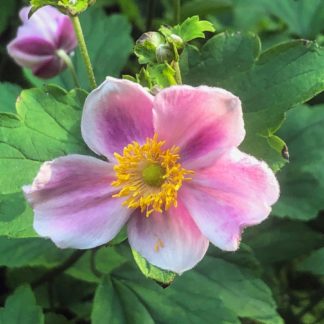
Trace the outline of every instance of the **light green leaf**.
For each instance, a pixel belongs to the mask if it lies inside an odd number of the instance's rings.
[[[5,112],[14,113],[15,111],[15,104],[19,94],[22,90],[20,86],[13,84],[5,82],[6,83],[0,83],[0,112]]]
[[[279,134],[287,143],[289,149],[290,163],[278,175],[281,187],[281,195],[279,201],[274,207],[274,214],[281,217],[287,217],[306,221],[316,217],[319,211],[324,209],[324,171],[323,167],[324,161],[324,153],[322,148],[324,147],[324,105],[312,107],[300,106],[287,113],[287,120]]]
[[[33,293],[29,286],[22,286],[17,288],[13,294],[7,298],[4,308],[0,308],[0,323],[7,324],[44,324],[44,316],[41,309],[37,304]]]
[[[22,92],[17,103],[17,115],[4,113],[0,114],[0,235],[11,237],[32,237],[36,235],[32,227],[32,212],[22,194],[21,187],[32,182],[42,162],[71,153],[89,154],[80,134],[81,109],[86,95],[84,91],[76,90],[69,93],[58,87],[49,86],[42,89],[36,89],[26,90]]]
[[[78,15],[84,11],[90,6],[95,3],[95,0],[42,0],[31,0],[30,2],[32,6],[32,12],[34,12],[40,8],[44,6],[50,5],[55,7],[65,14],[73,16]]]
[[[183,23],[170,28],[163,26],[160,28],[161,33],[168,37],[174,34],[180,37],[183,42],[185,43],[198,38],[205,38],[205,32],[214,32],[215,30],[212,23],[204,20],[200,20],[198,16],[194,16],[186,19]]]
[[[298,268],[299,269],[297,270],[310,272],[316,275],[323,276],[324,276],[324,247],[322,248],[317,250],[311,253],[311,255],[305,259],[299,264]]]
[[[232,92],[240,98],[242,103],[247,133],[245,140],[241,148],[245,151],[267,161],[276,171],[285,163],[285,159],[281,156],[281,151],[284,147],[283,142],[273,137],[282,122],[286,111],[296,105],[305,102],[324,90],[324,49],[319,47],[316,43],[302,40],[288,42],[274,47],[262,53],[259,39],[252,34],[238,33],[223,33],[212,38],[205,44],[200,53],[191,46],[182,55],[182,67],[184,83],[195,85],[204,84],[221,87]]]
[[[151,264],[136,251],[132,249],[133,256],[136,263],[140,270],[146,277],[154,280],[160,283],[167,285],[171,284],[174,280],[176,276],[176,274],[170,271],[163,270]]]

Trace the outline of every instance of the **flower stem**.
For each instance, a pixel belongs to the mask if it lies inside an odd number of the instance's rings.
[[[89,55],[85,41],[81,25],[78,16],[72,16],[71,18],[78,41],[81,53],[87,72],[90,84],[93,89],[97,87],[97,86],[94,74],[93,69]]]
[[[80,89],[80,85],[75,68],[72,61],[70,57],[64,50],[61,49],[56,52],[56,53],[59,58],[61,58],[68,68],[70,72],[76,87]]]
[[[181,15],[181,0],[173,0],[174,2],[174,20],[175,24],[179,24],[180,23]]]
[[[173,67],[175,71],[175,78],[178,85],[181,85],[182,83],[182,78],[180,68],[179,62],[177,61],[175,61],[173,65]]]

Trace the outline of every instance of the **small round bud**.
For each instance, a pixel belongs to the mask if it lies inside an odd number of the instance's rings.
[[[168,44],[163,44],[158,47],[156,51],[156,58],[158,63],[171,62],[174,58],[174,54],[172,49],[170,45]]]

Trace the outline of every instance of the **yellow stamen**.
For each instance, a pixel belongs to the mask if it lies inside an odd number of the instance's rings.
[[[121,188],[119,192],[112,197],[127,197],[123,204],[129,208],[140,208],[142,213],[145,213],[148,218],[154,211],[162,213],[164,210],[168,210],[172,206],[177,206],[177,194],[183,183],[181,182],[192,179],[185,176],[194,172],[184,169],[179,162],[180,156],[178,147],[174,146],[169,149],[163,150],[164,141],[159,141],[156,133],[153,138],[148,138],[145,143],[141,145],[135,141],[124,148],[122,155],[116,153],[114,154],[118,162],[114,169],[116,173],[116,180],[111,185]]]

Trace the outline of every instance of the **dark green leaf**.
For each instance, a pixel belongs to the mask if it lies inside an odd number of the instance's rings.
[[[274,136],[274,132],[279,128],[283,120],[284,114],[287,110],[298,104],[305,102],[320,92],[324,90],[324,49],[319,47],[316,43],[302,40],[285,43],[272,48],[261,54],[260,40],[252,34],[236,33],[232,34],[224,33],[212,38],[205,44],[200,53],[192,47],[188,48],[182,56],[182,67],[184,82],[193,85],[205,84],[224,88],[232,92],[240,98],[242,102],[247,134],[246,138],[242,146],[243,150],[265,160],[277,171],[285,162],[281,155],[284,143]]]
[[[40,324],[44,323],[44,316],[41,309],[37,304],[33,293],[29,286],[22,286],[17,288],[13,294],[6,299],[5,307],[0,309],[0,323],[7,324]]]
[[[271,0],[273,1],[265,0],[261,0],[260,3],[271,14],[279,18],[287,24],[291,33],[296,34],[301,37],[314,39],[320,32],[324,30],[323,22],[324,18],[324,2],[321,0]]]
[[[316,217],[319,211],[324,208],[324,171],[323,167],[324,161],[324,153],[322,148],[324,147],[324,106],[318,106],[310,108],[306,106],[301,106],[290,111],[287,115],[287,120],[279,134],[287,143],[289,149],[290,163],[278,175],[281,187],[281,194],[279,202],[274,207],[274,214],[278,216],[302,220],[309,220]]]
[[[310,272],[316,275],[324,276],[324,247],[322,247],[322,248],[315,251],[308,257],[306,259],[305,258],[301,264],[299,264],[298,269],[301,271],[305,271]]]
[[[324,236],[321,234],[311,229],[305,223],[294,221],[287,221],[270,219],[262,224],[246,230],[246,235],[245,240],[253,250],[256,256],[262,263],[267,264],[291,260],[302,255],[310,252],[314,249],[321,247],[324,243]]]

